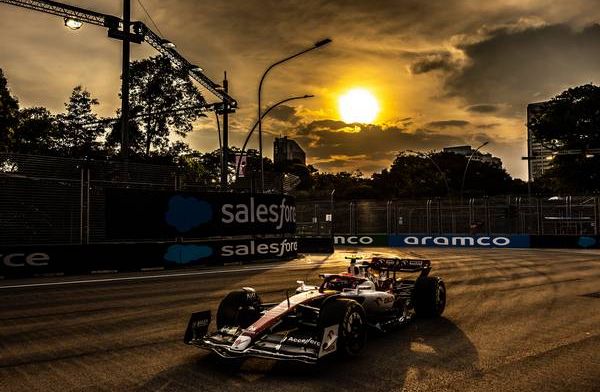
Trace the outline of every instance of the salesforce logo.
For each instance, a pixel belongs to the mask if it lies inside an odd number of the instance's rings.
[[[168,203],[168,209],[165,215],[166,220],[168,224],[176,228],[176,230],[182,233],[187,232],[205,223],[211,221],[213,214],[211,205],[207,202],[193,197],[186,197],[179,195],[171,197]]]
[[[292,204],[288,204],[288,200],[284,197],[279,201],[272,203],[262,203],[253,197],[237,203],[225,203],[213,202],[215,211],[221,216],[213,216],[213,206],[209,202],[190,196],[175,195],[169,199],[167,211],[164,216],[167,223],[181,233],[186,233],[204,224],[211,222],[220,222],[223,226],[253,224],[267,224],[277,230],[282,230],[284,226],[296,223],[296,207]]]
[[[163,259],[167,261],[173,262],[177,264],[189,264],[193,262],[210,256],[214,253],[210,246],[198,245],[184,245],[179,244],[173,245],[168,247]]]
[[[285,224],[292,224],[296,222],[296,209],[294,205],[286,204],[286,198],[284,197],[279,204],[271,204],[257,203],[254,197],[250,197],[249,203],[227,204],[223,204],[221,209],[222,217],[221,221],[225,224],[230,224],[235,223],[239,224],[252,223],[270,223],[275,225],[276,230],[282,229]]]
[[[221,246],[221,256],[225,257],[238,256],[244,256],[265,255],[281,257],[285,255],[297,253],[298,247],[298,243],[294,240],[283,239],[281,242],[263,243],[257,242],[253,240],[248,241],[250,242]]]
[[[592,247],[597,244],[595,243],[598,241],[592,237],[587,237],[583,236],[578,238],[578,245],[583,248],[588,248]]]

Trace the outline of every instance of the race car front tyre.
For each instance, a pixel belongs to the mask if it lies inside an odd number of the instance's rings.
[[[321,308],[319,315],[319,325],[323,338],[323,351],[327,350],[328,339],[332,339],[334,336],[325,336],[329,330],[329,334],[334,335],[332,327],[339,326],[337,332],[337,338],[335,338],[335,350],[338,355],[345,356],[355,356],[359,354],[365,346],[367,329],[366,318],[365,312],[362,306],[357,302],[353,300],[336,298],[329,301]]]
[[[426,277],[424,278],[418,278],[415,283],[414,296],[414,305],[417,316],[422,317],[439,317],[444,311],[446,303],[446,289],[443,280],[439,277]]]
[[[247,288],[230,292],[221,302],[218,308],[216,320],[217,328],[220,329],[226,326],[246,328],[252,324],[260,318],[260,310],[261,300],[257,293],[251,289]]]

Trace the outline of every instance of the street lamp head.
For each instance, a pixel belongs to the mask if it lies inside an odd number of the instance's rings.
[[[172,42],[168,40],[164,39],[163,39],[161,43],[161,46],[168,49],[175,49],[176,47],[176,45]]]
[[[199,66],[194,65],[189,68],[193,71],[201,72],[205,71]]]
[[[317,42],[316,42],[314,46],[317,48],[328,44],[332,42],[332,40],[328,38],[321,40]]]
[[[316,97],[314,95],[304,95],[303,98],[309,98]]]
[[[72,30],[77,30],[82,27],[83,24],[84,23],[79,20],[72,18],[65,18],[64,21],[65,26]]]

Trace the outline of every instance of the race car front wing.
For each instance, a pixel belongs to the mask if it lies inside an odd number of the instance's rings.
[[[320,358],[335,351],[339,324],[326,328],[322,336],[315,330],[298,328],[293,330],[273,333],[265,333],[255,339],[249,346],[242,350],[233,348],[235,340],[245,331],[237,327],[225,327],[213,333],[207,334],[207,330],[210,323],[210,311],[191,314],[184,340],[186,344],[194,345],[201,348],[210,350],[225,358],[233,358],[256,357],[279,360],[297,361],[315,365]]]

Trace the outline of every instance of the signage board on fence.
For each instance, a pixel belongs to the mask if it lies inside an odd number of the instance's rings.
[[[526,248],[530,247],[530,235],[470,235],[434,234],[432,235],[391,235],[389,238],[389,246],[396,247],[408,247],[412,246],[429,247],[476,247],[499,248]]]
[[[297,256],[298,248],[298,241],[293,238],[265,238],[259,239],[232,240],[215,242],[181,243],[168,245],[165,250],[163,258],[167,265],[191,265],[206,264],[212,262],[224,263],[233,262],[239,262],[270,259],[289,259]]]
[[[334,245],[341,246],[388,246],[388,235],[376,235],[358,234],[356,235],[334,235]]]
[[[37,276],[48,274],[85,274],[100,271],[138,271],[145,268],[171,268],[183,266],[219,264],[233,262],[246,262],[269,259],[288,259],[296,257],[298,252],[298,241],[294,238],[262,238],[231,240],[176,243],[127,243],[113,244],[21,246],[0,247],[0,276],[15,277]]]
[[[117,240],[142,239],[198,238],[220,236],[263,234],[283,234],[294,233],[296,228],[296,208],[294,198],[286,195],[266,194],[231,193],[190,193],[117,189],[106,189],[106,235],[108,239]]]
[[[574,248],[589,249],[600,248],[600,236],[592,235],[531,235],[531,246],[538,248]]]

